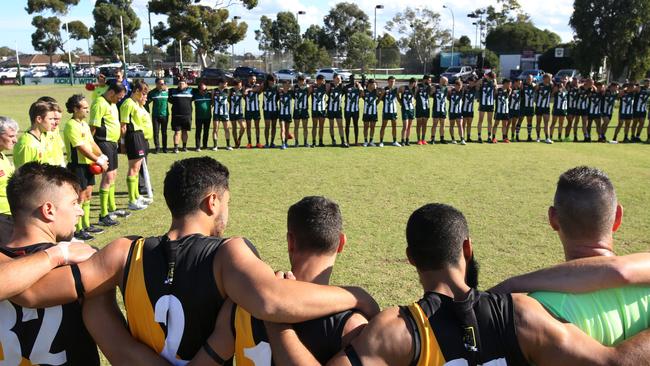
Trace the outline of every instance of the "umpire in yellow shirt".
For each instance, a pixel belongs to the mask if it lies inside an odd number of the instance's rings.
[[[4,154],[4,150],[12,150],[17,141],[17,135],[19,127],[16,121],[8,117],[0,116],[0,245],[7,243],[12,235],[13,227],[13,220],[11,216],[10,208],[8,203],[6,189],[8,180],[15,170],[11,160]]]

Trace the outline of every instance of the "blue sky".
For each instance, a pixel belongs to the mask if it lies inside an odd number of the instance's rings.
[[[311,24],[322,24],[323,17],[337,1],[319,0],[259,0],[258,7],[249,11],[238,5],[233,5],[229,8],[232,15],[239,15],[249,26],[246,39],[235,45],[235,54],[246,52],[259,53],[257,43],[254,38],[254,30],[259,28],[259,20],[262,15],[273,17],[279,11],[306,11],[306,15],[300,15],[299,22],[303,31]],[[31,35],[34,29],[31,23],[31,17],[24,9],[28,1],[4,0],[2,3],[4,10],[0,16],[0,46],[17,47],[23,53],[34,53],[31,43]],[[572,31],[568,24],[573,8],[573,0],[519,0],[525,12],[531,15],[534,23],[541,28],[546,28],[559,34],[563,41],[571,41]],[[455,14],[455,36],[468,35],[474,43],[475,29],[471,23],[472,19],[465,17],[468,12],[478,7],[496,4],[496,0],[455,0],[451,1],[409,0],[408,5],[412,7],[428,7],[442,14],[442,26],[452,29],[452,20],[449,10],[442,7],[445,3]],[[371,0],[360,0],[355,2],[370,15],[371,24],[374,19],[373,8],[380,3],[386,8],[377,12],[377,34],[384,32],[384,24],[405,7],[400,1]],[[133,7],[143,23],[136,40],[131,46],[132,51],[141,52],[143,39],[149,37],[147,22],[146,0],[133,0]],[[92,11],[94,0],[82,0],[64,19],[84,21],[89,27],[93,24]],[[79,47],[86,50],[86,42],[72,42],[72,48]],[[214,4],[217,0],[202,0],[205,5]],[[152,17],[152,22],[157,23],[163,17]]]

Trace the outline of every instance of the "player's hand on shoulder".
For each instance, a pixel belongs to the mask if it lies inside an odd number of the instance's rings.
[[[84,242],[72,241],[74,242],[62,242],[53,247],[47,249],[46,251],[51,258],[57,258],[59,261],[59,265],[74,264],[85,261],[98,251],[97,250]]]
[[[376,315],[380,312],[380,307],[376,301],[367,291],[360,287],[346,286],[344,288],[353,294],[357,300],[357,304],[356,308],[363,313],[366,318],[370,319]]]

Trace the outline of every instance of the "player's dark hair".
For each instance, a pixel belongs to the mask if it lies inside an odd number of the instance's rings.
[[[274,76],[270,74],[268,76],[267,74],[266,80],[267,82],[274,81],[276,80]]]
[[[356,77],[355,74],[351,74],[348,79],[350,81],[354,81]]]
[[[31,123],[35,122],[37,117],[45,118],[48,113],[55,110],[52,103],[42,101],[38,101],[33,103],[30,107],[29,112],[29,116]]]
[[[306,78],[302,75],[299,75],[297,78],[298,81],[304,81],[305,79]]]
[[[368,84],[372,83],[376,83],[375,79],[373,78],[369,79],[367,82]]]
[[[122,92],[126,92],[126,88],[125,87],[122,83],[118,83],[114,82],[113,83],[109,83],[107,84],[108,86],[107,91],[111,91],[116,94],[118,94]]]
[[[467,222],[463,214],[458,210],[448,205],[436,203],[425,205],[413,212],[408,221],[406,229],[407,247],[407,252],[410,258],[419,270],[434,270],[456,266],[460,260],[463,242],[470,236]]]
[[[84,96],[80,94],[77,94],[73,95],[69,98],[68,99],[65,104],[67,112],[71,114],[75,113],[74,112],[74,109],[80,107],[80,105],[81,101],[86,100]]]
[[[164,79],[162,78],[157,77],[156,79],[155,77],[155,82],[156,84],[161,81],[165,82],[164,81]]]
[[[42,96],[37,99],[37,102],[43,102],[54,103],[54,104],[58,103],[56,99],[52,97],[48,96]]]
[[[395,80],[395,77],[391,75],[392,76],[389,76],[387,80]]]
[[[424,80],[431,79],[431,76],[427,74],[426,74],[424,75],[423,75],[422,79]]]
[[[563,232],[570,238],[592,238],[597,235],[601,235],[611,232],[614,223],[617,204],[617,197],[612,183],[606,173],[596,168],[584,166],[579,166],[563,173],[558,180],[554,201],[554,207],[557,213],[559,224]]]
[[[233,83],[236,85],[238,84],[242,84],[242,80],[240,79],[234,79]]]
[[[502,80],[502,84],[509,83],[511,82],[511,80],[507,78],[505,78]]]
[[[12,215],[16,219],[21,218],[31,214],[36,207],[30,207],[34,201],[25,198],[30,198],[34,197],[44,190],[55,186],[60,188],[65,184],[69,184],[74,190],[78,192],[80,188],[76,175],[69,170],[63,167],[35,162],[30,162],[23,165],[15,171],[8,181],[6,190],[7,194],[7,198]]]
[[[409,83],[416,83],[417,81],[417,79],[413,77],[409,79]]]
[[[221,195],[228,187],[229,172],[226,166],[214,159],[209,157],[198,157],[180,160],[173,163],[166,175],[164,182],[164,197],[172,216],[176,218],[185,216],[198,210],[202,200],[208,195],[215,192]]]
[[[307,196],[291,206],[288,211],[287,220],[287,230],[294,236],[297,249],[306,252],[316,254],[330,254],[337,250],[339,243],[339,237],[342,231],[342,217],[338,204],[330,199],[320,196]]]
[[[148,84],[142,79],[136,79],[133,83],[132,89],[133,91],[137,91],[144,92],[148,90]]]
[[[325,79],[324,75],[320,74],[321,75],[317,75],[316,80],[323,80]]]

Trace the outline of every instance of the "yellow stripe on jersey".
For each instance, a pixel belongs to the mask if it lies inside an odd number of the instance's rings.
[[[422,308],[417,303],[413,303],[408,308],[416,323],[421,343],[421,350],[418,359],[417,366],[443,366],[446,362],[441,350],[439,344],[427,317]]]
[[[128,275],[125,292],[124,301],[129,329],[134,338],[150,347],[160,354],[163,350],[165,343],[165,334],[159,323],[156,322],[152,305],[148,295],[145,280],[143,262],[143,253],[145,238],[140,238],[135,244],[131,256]]]
[[[234,354],[237,366],[255,366],[254,362],[245,356],[245,349],[255,348],[256,344],[253,336],[253,332],[251,319],[251,314],[242,308],[235,305],[236,309],[234,322],[235,334],[235,352]]]

